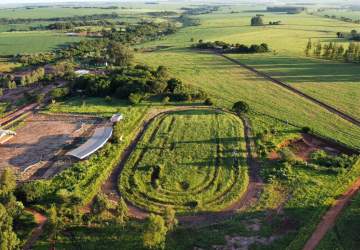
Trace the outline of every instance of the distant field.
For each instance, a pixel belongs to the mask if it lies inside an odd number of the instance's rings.
[[[51,50],[70,43],[79,41],[84,38],[73,37],[69,37],[62,33],[47,32],[17,32],[1,33],[0,38],[0,55],[12,55],[20,53],[33,53],[49,51]]]
[[[167,46],[169,48],[150,53],[137,54],[137,60],[154,66],[162,64],[169,67],[176,76],[187,82],[203,88],[217,98],[221,99],[221,103],[227,106],[239,99],[247,100],[256,112],[264,113],[300,126],[310,126],[320,133],[357,147],[360,146],[359,128],[354,126],[319,107],[251,73],[217,56],[186,49],[192,44],[189,40],[219,40],[229,42],[250,44],[266,42],[272,49],[272,53],[252,56],[238,55],[234,56],[271,74],[286,81],[305,92],[356,117],[360,117],[359,105],[360,85],[358,85],[360,74],[356,65],[304,58],[304,49],[309,38],[315,41],[335,41],[337,31],[348,32],[352,29],[360,28],[360,25],[303,14],[296,15],[276,14],[244,9],[240,7],[229,9],[225,7],[218,12],[199,16],[202,25],[185,28],[163,40],[150,42],[140,46],[144,47]],[[278,26],[250,27],[250,19],[257,13],[264,13],[266,22],[281,20],[283,24]],[[232,15],[231,11],[240,11]]]
[[[211,14],[198,16],[201,20],[201,26],[190,27],[183,29],[161,41],[152,42],[142,45],[143,47],[155,45],[162,45],[182,47],[191,45],[190,39],[192,38],[196,41],[201,39],[211,41],[219,40],[234,43],[243,43],[247,44],[267,42],[272,50],[285,55],[302,55],[309,38],[311,38],[314,42],[318,40],[325,41],[343,41],[336,39],[336,32],[349,32],[353,29],[360,29],[360,25],[303,14],[297,15],[275,14],[265,12],[243,12],[232,14],[226,9],[215,14]],[[258,27],[250,27],[250,21],[251,17],[258,13],[265,14],[264,18],[265,22],[282,20],[282,25]]]
[[[173,206],[176,211],[218,211],[228,206],[243,194],[248,183],[247,170],[245,152],[244,130],[240,119],[232,115],[210,110],[176,112],[157,119],[151,125],[133,152],[125,167],[121,176],[120,191],[126,199],[147,210],[158,212],[166,206]]]
[[[356,117],[360,120],[360,73],[358,64],[350,64],[298,57],[288,56],[275,56],[267,53],[263,55],[229,55],[244,63],[254,67],[260,71],[265,72],[276,78],[284,81],[304,92],[325,102],[347,113]]]

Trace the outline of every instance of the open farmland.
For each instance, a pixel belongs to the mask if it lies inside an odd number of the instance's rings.
[[[11,32],[1,33],[0,40],[0,55],[14,55],[20,53],[31,53],[44,52],[52,50],[73,42],[79,41],[84,38],[74,37],[70,37],[63,33],[59,33],[43,31],[39,31],[35,32]]]
[[[264,56],[238,55],[228,55],[262,72],[266,73],[275,78],[283,81],[298,89],[303,92],[339,109],[344,112],[360,119],[360,89],[360,74],[358,64],[347,64],[339,62],[334,62],[318,59],[312,59],[299,57],[283,56]]]
[[[210,93],[212,97],[217,99],[219,105],[228,107],[234,102],[239,99],[243,100],[249,103],[255,112],[266,114],[281,120],[285,123],[288,121],[289,125],[293,124],[298,127],[309,126],[313,128],[316,132],[356,147],[360,147],[360,138],[359,136],[360,128],[344,120],[316,105],[262,78],[215,54],[196,52],[190,50],[172,49],[151,53],[138,54],[138,61],[154,65],[166,65],[173,73],[186,82],[202,88]]]
[[[0,215],[9,222],[1,229],[12,237],[10,250],[51,249],[228,250],[305,250],[358,249],[358,192],[360,188],[360,70],[360,46],[349,46],[349,39],[357,39],[354,29],[360,31],[360,25],[309,13],[325,5],[309,3],[308,10],[293,15],[299,8],[281,6],[283,12],[266,12],[269,3],[210,3],[172,1],[137,3],[82,3],[40,7],[0,9],[0,18],[40,18],[30,23],[25,20],[2,20],[4,25],[0,27],[0,53],[5,58],[3,68],[8,71],[17,66],[19,70],[1,75],[0,115],[6,121],[15,117],[12,128],[15,132],[0,129],[0,138],[12,138],[0,146],[0,155],[5,159],[0,164]],[[16,176],[7,167],[27,173],[15,186]],[[38,30],[28,31],[1,32],[11,27]],[[13,111],[21,101],[27,100],[31,104]],[[98,135],[99,124],[106,127],[106,136]],[[60,83],[49,92],[41,92],[55,83]],[[70,152],[76,148],[84,158]],[[98,148],[90,155],[86,154],[90,148]],[[21,76],[21,70],[30,72]],[[64,36],[67,32],[76,37]]]
[[[156,119],[148,129],[129,159],[121,176],[120,191],[129,201],[143,208],[153,211],[157,211],[168,205],[173,206],[178,211],[215,211],[230,205],[244,192],[248,182],[247,169],[244,154],[245,146],[244,142],[243,127],[240,120],[234,116],[209,110],[195,110],[172,113]]]

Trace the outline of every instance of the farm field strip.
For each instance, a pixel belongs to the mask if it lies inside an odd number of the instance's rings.
[[[223,54],[219,54],[223,57],[237,64],[242,67],[243,67],[268,80],[278,85],[287,89],[300,96],[305,98],[322,107],[333,113],[354,124],[358,126],[360,126],[360,120],[333,107],[307,94],[306,94],[284,82],[276,79],[265,73],[257,70],[254,68],[243,63],[236,59],[230,57]]]
[[[170,204],[181,211],[190,211],[194,209],[200,211],[217,210],[222,208],[236,199],[243,193],[247,185],[247,170],[244,158],[243,129],[238,119],[217,111],[195,110],[178,112],[156,119],[146,132],[127,162],[120,178],[120,192],[130,201],[143,208],[155,211]],[[157,164],[162,165],[160,172],[156,174]],[[225,126],[232,129],[223,131],[219,128]],[[226,178],[227,182],[218,182]],[[198,132],[195,137],[194,131]],[[186,127],[186,132],[182,131]]]
[[[289,85],[306,94],[343,112],[352,116],[358,120],[360,120],[360,89],[359,81],[360,77],[357,64],[338,62],[340,61],[331,61],[320,59],[289,56],[279,56],[270,54],[252,55],[241,55],[229,54],[228,56],[241,62],[255,69]]]

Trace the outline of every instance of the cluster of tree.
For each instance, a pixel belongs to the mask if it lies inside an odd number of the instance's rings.
[[[123,99],[128,99],[131,103],[136,104],[140,102],[145,98],[151,95],[161,95],[170,97],[171,100],[178,101],[203,100],[207,97],[204,92],[185,85],[178,79],[171,78],[166,67],[160,66],[155,70],[143,65],[137,65],[133,67],[131,66],[124,67],[114,70],[107,75],[97,76],[99,75],[88,75],[82,76],[76,79],[73,85],[75,91],[84,93],[89,96],[112,96]]]
[[[21,24],[25,23],[42,22],[63,22],[84,21],[91,21],[95,20],[112,19],[118,19],[120,18],[119,14],[115,13],[110,13],[112,14],[97,14],[89,15],[77,16],[63,17],[43,18],[0,18],[0,24]]]
[[[57,59],[57,54],[53,52],[47,52],[43,53],[29,54],[16,55],[13,59],[18,62],[23,64],[24,65],[42,65],[53,62]]]
[[[23,74],[20,78],[19,83],[20,81],[21,86],[27,86],[40,81],[44,79],[45,75],[45,69],[42,67],[38,67],[37,69],[30,71],[25,74]]]
[[[323,44],[319,42],[317,43],[312,43],[310,39],[305,49],[305,55],[309,57],[310,56],[332,60],[345,60],[346,62],[359,63],[360,61],[360,43],[351,42],[347,48],[344,47],[343,44],[339,44],[331,42],[329,43]]]
[[[333,19],[339,20],[345,22],[360,24],[360,19],[354,19],[347,17],[342,17],[344,16],[339,17],[335,15],[325,15],[322,17]],[[321,10],[318,10],[318,12],[321,12]]]
[[[37,68],[26,72],[21,74],[22,75],[17,76],[10,74],[5,75],[1,77],[0,78],[0,87],[4,88],[13,89],[19,84],[22,86],[27,86],[40,81],[44,79],[45,75],[45,70],[42,66]]]
[[[1,173],[0,179],[0,249],[12,250],[19,249],[20,245],[20,241],[15,232],[14,233],[14,228],[19,221],[20,216],[24,213],[24,207],[22,203],[15,198],[14,192],[16,188],[16,179],[14,173],[8,168]]]
[[[118,30],[114,29],[108,30],[103,30],[102,34],[104,38],[107,38],[113,41],[132,44],[158,39],[164,36],[175,33],[178,29],[175,23],[169,22],[159,22],[161,23],[143,21],[137,24],[133,24],[129,25],[124,29]]]
[[[82,21],[62,22],[58,22],[52,23],[46,26],[42,26],[45,28],[43,29],[52,30],[66,30],[73,29],[77,27],[90,26],[105,26],[103,27],[118,25],[124,25],[124,22],[120,22],[120,21],[115,22],[108,20],[90,20],[88,21]]]
[[[9,74],[7,75],[1,76],[0,79],[0,87],[3,89],[14,89],[18,86],[17,85],[15,81],[14,76],[13,76]]]
[[[356,30],[352,30],[350,33],[350,40],[359,41],[360,41],[360,33]]]
[[[304,7],[296,7],[286,6],[283,6],[279,7],[267,7],[267,11],[270,12],[286,12],[288,14],[298,14],[306,10],[306,8]]]
[[[271,21],[270,20],[269,25],[280,25],[281,23],[281,21]]]
[[[184,15],[198,15],[209,14],[213,12],[218,11],[220,7],[218,6],[202,6],[193,8],[184,7],[180,9],[182,10]]]
[[[324,151],[322,150],[318,150],[314,152],[313,152],[310,157],[311,159],[311,163],[321,166],[327,167],[330,168],[341,168],[348,169],[352,167],[358,158],[357,156],[350,156],[343,154],[337,156],[328,154]]]
[[[249,46],[242,44],[231,44],[221,41],[209,42],[205,42],[201,40],[196,44],[192,45],[192,48],[210,50],[220,50],[225,53],[255,53],[263,53],[268,52],[270,51],[269,46],[265,43],[263,43],[259,45],[254,44]]]
[[[265,24],[264,25],[263,15],[259,15],[259,14],[251,18],[251,26],[264,26]]]
[[[182,26],[184,27],[195,26],[199,26],[200,24],[200,19],[192,17],[188,15],[182,15],[177,18],[177,19],[181,24],[182,22]]]

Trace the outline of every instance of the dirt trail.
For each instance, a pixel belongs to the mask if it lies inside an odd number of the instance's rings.
[[[355,125],[360,127],[360,120],[333,107],[307,94],[306,94],[284,82],[274,78],[267,74],[259,71],[254,68],[242,63],[238,60],[232,58],[220,53],[215,53],[218,55],[254,73],[259,76],[264,78],[290,91],[318,105],[332,113],[337,115],[346,120],[354,124]]]
[[[38,239],[43,232],[44,228],[45,225],[47,221],[47,219],[48,218],[32,209],[26,209],[26,210],[34,215],[35,221],[38,224],[36,228],[35,227],[31,233],[31,235],[24,245],[22,249],[25,250],[30,250],[34,244]]]
[[[360,177],[356,182],[352,184],[348,190],[344,193],[343,193],[341,197],[337,199],[323,217],[321,221],[317,226],[315,230],[310,238],[304,246],[303,250],[312,250],[316,248],[316,247],[324,237],[329,230],[334,226],[337,218],[341,212],[349,203],[352,197],[359,191],[360,187]]]
[[[197,215],[182,216],[178,217],[180,223],[185,224],[188,226],[193,226],[206,223],[215,223],[221,221],[234,215],[237,210],[246,208],[255,202],[258,198],[264,183],[259,177],[260,166],[256,160],[256,155],[252,150],[252,135],[251,126],[249,120],[245,117],[240,119],[242,119],[244,126],[244,130],[246,145],[247,157],[247,161],[250,171],[250,177],[249,184],[245,193],[241,198],[226,209],[220,212],[212,212],[196,214]],[[133,141],[130,144],[123,154],[119,164],[114,170],[107,181],[106,181],[102,187],[102,191],[113,201],[117,201],[121,195],[118,190],[118,183],[119,177],[123,168],[132,152],[143,135],[146,131],[148,127],[155,119],[172,112],[186,110],[207,109],[211,109],[211,107],[183,106],[166,110],[159,110],[151,113],[144,123],[141,125],[140,130]],[[143,219],[148,216],[148,212],[129,203],[128,204],[129,210],[132,217],[139,219]],[[223,112],[227,112],[229,111],[221,110]]]

